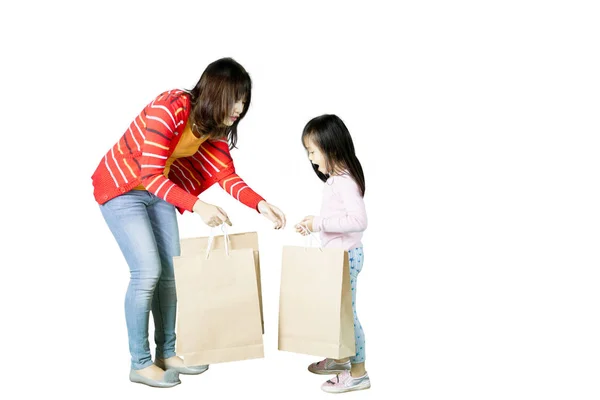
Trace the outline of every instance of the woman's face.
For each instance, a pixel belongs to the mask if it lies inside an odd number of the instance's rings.
[[[245,106],[245,100],[244,100],[239,99],[234,105],[230,113],[225,119],[223,123],[227,126],[231,126],[238,120],[240,115],[243,111]]]

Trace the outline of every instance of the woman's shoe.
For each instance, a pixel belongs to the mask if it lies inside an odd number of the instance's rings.
[[[182,359],[176,356],[174,356],[167,359],[156,358],[155,365],[163,369],[171,369],[176,371],[182,374],[189,375],[197,375],[203,373],[210,367],[207,365],[189,366],[185,366],[185,365]]]
[[[153,387],[164,388],[169,388],[177,385],[181,383],[179,379],[179,373],[175,370],[166,370],[162,380],[156,380],[140,375],[136,370],[132,369],[130,371],[129,378],[131,382],[140,383]]]

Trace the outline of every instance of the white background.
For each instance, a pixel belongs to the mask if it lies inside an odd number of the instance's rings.
[[[314,357],[277,351],[278,288],[282,245],[303,243],[290,227],[307,214],[318,213],[322,185],[311,170],[300,142],[301,129],[310,118],[325,113],[337,113],[348,125],[366,174],[369,226],[364,236],[366,261],[358,283],[358,312],[367,337],[367,366],[373,385],[370,390],[348,395],[354,398],[441,399],[596,399],[600,397],[599,181],[600,31],[594,1],[425,1],[399,2],[303,1],[291,6],[284,2],[121,1],[93,2],[35,1],[3,2],[0,14],[2,53],[1,95],[3,152],[2,221],[2,391],[16,390],[19,398],[55,394],[63,398],[249,397],[326,398],[318,387],[325,379],[305,371]],[[250,72],[255,86],[250,112],[240,124],[238,148],[233,154],[239,174],[257,191],[287,214],[288,228],[274,232],[267,221],[214,186],[203,197],[224,207],[234,224],[231,232],[259,232],[265,313],[265,359],[214,365],[201,376],[182,376],[182,384],[172,389],[155,389],[128,382],[129,356],[123,306],[129,271],[93,199],[90,176],[99,161],[145,104],[164,89],[192,87],[210,61],[229,55],[237,60]],[[194,214],[180,216],[181,237],[204,236],[209,231]]]

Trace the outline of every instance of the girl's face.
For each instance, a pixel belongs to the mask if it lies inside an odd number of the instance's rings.
[[[308,153],[308,157],[312,164],[318,166],[318,171],[326,175],[328,174],[327,169],[327,163],[325,158],[321,151],[314,143],[310,137],[304,140],[304,144],[306,149]]]
[[[225,119],[223,123],[227,126],[231,126],[236,122],[240,115],[243,111],[245,106],[245,100],[239,99],[234,105],[230,113]]]

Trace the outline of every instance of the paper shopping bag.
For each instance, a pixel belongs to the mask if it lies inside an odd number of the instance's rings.
[[[343,249],[290,246],[284,246],[282,262],[279,307],[279,331],[278,346],[279,350],[337,359],[355,355],[355,343],[348,252]]]
[[[177,331],[176,354],[183,358],[186,365],[212,364],[264,357],[262,329],[254,252],[253,248],[223,249],[212,249],[194,251],[192,255],[186,253],[173,258],[178,301],[177,314]]]
[[[257,280],[257,287],[259,300],[262,331],[264,335],[264,321],[262,299],[262,295],[258,238],[257,232],[248,232],[244,233],[228,234],[229,244],[229,248],[236,249],[251,248],[254,252],[255,267]],[[193,255],[198,254],[207,248],[209,237],[196,237],[192,238],[180,239],[181,256]],[[214,236],[212,247],[214,249],[223,249],[225,235]]]

